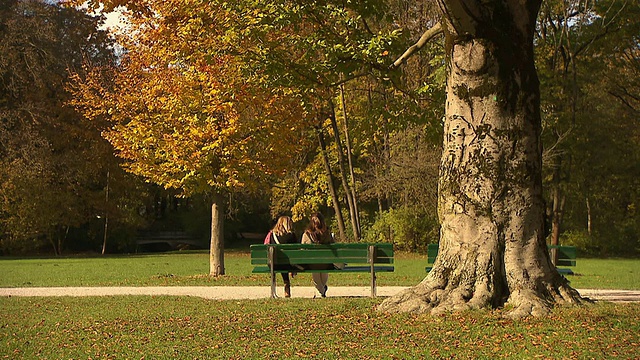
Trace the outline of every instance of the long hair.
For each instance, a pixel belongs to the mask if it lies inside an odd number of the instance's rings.
[[[288,216],[281,216],[272,230],[273,233],[278,236],[282,236],[288,233],[294,232],[293,231],[293,223],[292,219]]]
[[[324,220],[324,217],[319,213],[313,213],[310,218],[309,224],[305,232],[306,232],[314,243],[321,243],[326,236],[328,229]]]

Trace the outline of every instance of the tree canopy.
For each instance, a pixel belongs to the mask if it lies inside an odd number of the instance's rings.
[[[145,195],[137,195],[138,184],[118,171],[118,163],[145,180],[169,189],[165,194],[212,199],[215,193],[231,208],[243,203],[247,212],[263,212],[269,202],[271,218],[286,213],[300,221],[312,211],[323,211],[336,231],[341,217],[346,239],[394,242],[398,247],[419,251],[438,239],[437,198],[438,161],[441,157],[448,52],[438,3],[413,3],[405,0],[352,2],[240,1],[233,2],[189,0],[149,1],[117,0],[73,1],[65,9],[45,1],[3,1],[0,54],[2,77],[2,168],[2,240],[22,238],[22,244],[63,239],[68,230],[85,226],[95,239],[99,235],[99,216],[108,210],[127,213],[120,218],[139,219]],[[638,254],[638,132],[634,122],[638,113],[638,5],[636,0],[587,2],[544,0],[536,20],[533,44],[540,81],[544,203],[548,240],[575,245],[593,254]],[[96,29],[102,20],[80,12],[93,10],[107,12],[122,7],[131,28],[112,39],[120,46],[114,55],[111,39]],[[266,231],[267,224],[234,225],[234,229]],[[107,171],[113,198],[105,205]],[[49,187],[34,205],[30,194]],[[82,116],[63,104],[73,104]],[[73,72],[73,86],[66,84]],[[121,161],[111,157],[114,149]]]
[[[97,70],[85,80],[80,80],[77,90],[77,105],[83,108],[87,117],[108,119],[113,125],[105,135],[124,159],[129,170],[163,186],[180,189],[187,193],[233,190],[253,183],[276,171],[286,168],[286,158],[274,156],[274,152],[294,152],[302,125],[303,111],[294,97],[286,97],[282,91],[257,85],[244,78],[236,57],[221,50],[226,44],[228,34],[222,31],[226,13],[212,4],[196,6],[190,2],[164,1],[149,7],[148,11],[131,18],[132,34],[124,34],[120,39],[125,51],[117,67]]]
[[[78,10],[64,8],[38,1],[3,1],[0,13],[0,166],[3,170],[0,174],[0,239],[2,251],[41,248],[43,242],[51,244],[56,253],[60,253],[72,229],[96,222],[96,216],[103,215],[107,210],[104,201],[104,187],[108,170],[112,172],[112,184],[119,189],[112,194],[112,204],[124,200],[118,195],[132,190],[121,172],[109,146],[100,136],[103,123],[88,123],[66,103],[72,98],[66,87],[72,72],[82,73],[82,62],[90,62],[96,65],[107,64],[113,60],[112,43],[104,32],[98,30],[99,19],[93,18]],[[132,220],[126,209],[114,207],[111,212],[124,222]],[[133,198],[128,205],[133,205],[138,199]]]

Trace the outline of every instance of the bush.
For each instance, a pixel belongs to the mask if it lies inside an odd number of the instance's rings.
[[[393,242],[399,250],[426,252],[427,244],[437,242],[439,230],[438,223],[434,217],[424,213],[415,208],[404,207],[399,209],[391,209],[380,214],[371,226],[363,232],[363,238],[368,242]]]
[[[570,246],[574,246],[582,253],[594,255],[599,253],[600,249],[593,236],[590,236],[587,231],[581,230],[573,230],[571,231],[567,231],[561,234],[559,241],[561,245]]]
[[[585,230],[572,230],[562,233],[560,239],[560,244],[565,245],[576,246],[581,253],[601,257],[613,256],[636,257],[640,251],[640,247],[638,243],[638,234],[634,226],[623,226],[629,224],[615,224],[618,226],[614,226],[605,234],[601,234],[597,232],[591,235]]]

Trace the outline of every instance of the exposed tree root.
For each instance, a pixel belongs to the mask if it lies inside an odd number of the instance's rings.
[[[574,289],[564,284],[557,287],[548,286],[545,292],[546,297],[541,297],[539,293],[531,290],[521,290],[512,292],[506,305],[513,305],[513,309],[506,314],[506,317],[516,319],[531,316],[537,317],[547,315],[553,307],[557,305],[579,304],[591,301],[581,297],[579,293]]]
[[[590,300],[581,297],[579,293],[568,285],[566,280],[558,275],[558,285],[547,283],[542,290],[528,289],[511,290],[497,286],[492,286],[486,281],[477,281],[470,285],[448,281],[434,273],[429,275],[424,281],[414,287],[405,290],[385,300],[379,305],[378,310],[391,313],[407,312],[412,313],[427,313],[434,315],[451,312],[457,312],[472,309],[512,307],[504,316],[511,318],[535,317],[547,315],[554,306],[569,304],[581,304]]]

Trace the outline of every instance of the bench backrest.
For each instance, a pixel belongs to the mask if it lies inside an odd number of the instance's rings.
[[[439,244],[435,243],[436,244],[428,244],[427,252],[428,258],[428,263],[432,264],[434,263],[438,253],[438,248]]]
[[[269,245],[257,244],[251,245],[251,264],[255,266],[268,265],[268,259],[269,247],[274,247],[274,264],[318,264],[335,263],[360,264],[371,264],[369,253],[369,246],[373,246],[373,264],[393,264],[393,245],[386,243],[367,244],[365,243],[334,243],[332,244],[291,244]]]
[[[557,259],[556,266],[576,266],[576,262],[577,252],[576,247],[572,246],[548,245],[549,250],[556,249]]]

